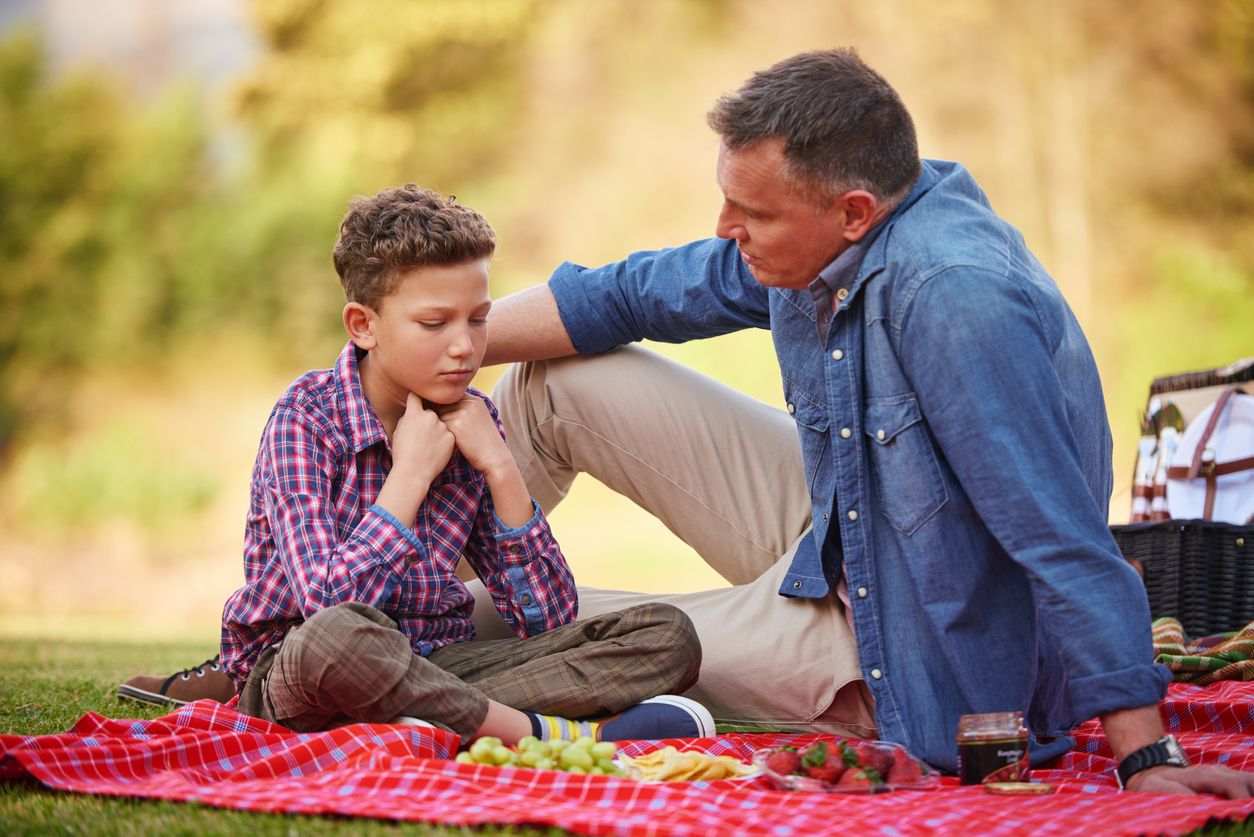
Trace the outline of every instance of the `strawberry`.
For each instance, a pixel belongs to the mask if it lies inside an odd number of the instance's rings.
[[[821,765],[807,766],[806,771],[810,777],[826,783],[832,784],[837,782],[846,770],[845,766],[838,752],[833,751],[828,753],[826,761]]]
[[[923,774],[921,766],[912,758],[903,756],[896,758],[887,775],[886,780],[888,784],[896,786],[909,785],[916,783],[921,780]]]
[[[857,757],[858,766],[875,770],[881,776],[887,776],[894,762],[892,754],[870,742],[856,742],[852,747]]]
[[[837,787],[848,790],[864,789],[869,791],[875,787],[876,783],[873,777],[866,771],[862,769],[850,769],[845,771],[837,783]]]
[[[813,743],[802,752],[802,764],[804,767],[821,766],[827,762],[828,747],[825,742],[820,741]]]
[[[801,756],[796,750],[790,747],[785,747],[769,753],[765,761],[765,766],[774,773],[784,776],[800,772]]]
[[[834,749],[829,751],[824,767],[824,773],[823,780],[832,783],[836,782],[843,774],[847,769],[839,749]]]

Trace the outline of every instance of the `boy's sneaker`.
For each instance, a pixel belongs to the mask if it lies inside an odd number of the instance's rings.
[[[178,706],[201,699],[212,699],[225,704],[237,694],[234,685],[221,669],[219,656],[215,656],[197,666],[179,671],[169,676],[151,675],[138,675],[117,686],[117,697],[150,704]]]
[[[661,695],[641,702],[603,721],[598,722],[598,737],[605,741],[638,740],[651,740],[669,738],[707,738],[716,736],[715,723],[709,711],[700,703],[685,697],[673,695]]]

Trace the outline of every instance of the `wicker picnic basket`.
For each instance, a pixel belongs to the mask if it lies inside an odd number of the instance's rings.
[[[1171,519],[1112,526],[1111,530],[1125,557],[1142,567],[1152,617],[1174,616],[1180,620],[1187,636],[1196,637],[1238,630],[1254,620],[1254,527],[1201,519]],[[1189,421],[1229,387],[1247,385],[1254,380],[1254,358],[1246,358],[1222,368],[1158,377],[1150,384],[1150,398],[1169,395]]]
[[[1173,616],[1180,620],[1187,636],[1196,638],[1240,629],[1254,620],[1254,526],[1239,526],[1205,520],[1169,520],[1112,526],[1112,532],[1125,557],[1138,562],[1142,568],[1152,617]]]

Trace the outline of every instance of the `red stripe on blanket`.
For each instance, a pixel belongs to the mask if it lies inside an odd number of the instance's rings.
[[[1033,776],[1059,786],[1052,796],[1025,798],[994,797],[977,788],[959,788],[951,778],[935,791],[903,791],[868,797],[778,792],[761,780],[649,784],[624,779],[458,764],[449,760],[457,737],[437,730],[385,725],[356,725],[318,734],[297,734],[205,700],[153,721],[111,720],[89,713],[67,734],[30,737],[0,734],[0,777],[32,776],[52,788],[86,793],[190,801],[245,810],[371,817],[461,825],[528,824],[559,827],[580,834],[656,835],[868,833],[883,834],[1091,834],[1185,833],[1213,819],[1242,819],[1254,812],[1254,801],[1118,793],[1109,775],[1113,764],[1098,725],[1092,721],[1077,730],[1078,749]],[[1225,682],[1206,687],[1172,684],[1163,717],[1194,761],[1254,770],[1254,683]],[[759,748],[826,737],[757,734],[664,743],[747,759]],[[623,749],[637,755],[660,745],[655,742],[632,742]]]

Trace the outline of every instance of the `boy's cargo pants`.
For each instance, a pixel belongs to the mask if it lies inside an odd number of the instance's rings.
[[[408,639],[388,616],[368,604],[346,603],[323,610],[288,633],[280,644],[265,650],[252,670],[240,696],[239,711],[300,731],[321,730],[353,721],[387,723],[399,716],[411,716],[448,728],[467,739],[481,726],[491,699],[517,709],[577,719],[609,715],[655,695],[682,691],[696,682],[702,653],[689,617],[670,605],[650,604],[595,616],[525,639],[513,637],[462,642],[440,648],[425,658],[412,651]]]

